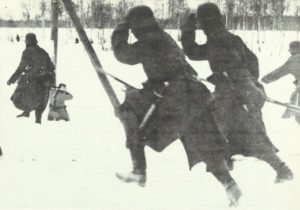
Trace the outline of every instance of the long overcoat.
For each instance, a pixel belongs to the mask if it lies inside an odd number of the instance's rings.
[[[148,79],[143,85],[144,86],[142,90],[130,89],[127,91],[125,101],[122,105],[121,112],[126,116],[126,110],[130,110],[134,112],[137,117],[137,125],[131,126],[133,120],[122,121],[127,132],[127,145],[135,141],[148,146],[157,151],[162,151],[175,140],[179,138],[181,139],[188,157],[190,167],[205,159],[207,154],[215,153],[220,154],[225,151],[226,145],[224,140],[218,131],[217,127],[209,113],[207,107],[212,98],[211,94],[207,88],[201,83],[194,79],[192,75],[196,73],[187,62],[183,53],[174,40],[165,32],[159,28],[149,31],[139,38],[137,42],[130,44],[127,42],[128,38],[128,29],[123,29],[120,24],[113,33],[112,38],[112,43],[114,54],[119,61],[130,65],[141,64]],[[129,131],[134,132],[132,128],[139,127],[151,105],[156,104],[157,100],[157,93],[163,96],[159,101],[154,112],[153,116],[145,129],[133,141],[132,135],[128,135]],[[168,82],[169,86],[164,88],[164,82]]]
[[[253,155],[266,152],[273,152],[278,151],[268,138],[262,118],[261,108],[265,102],[260,97],[256,97],[258,92],[264,92],[263,87],[258,81],[259,73],[258,59],[247,47],[243,42],[240,37],[232,34],[222,27],[212,33],[207,34],[207,42],[204,44],[197,44],[195,41],[195,29],[183,26],[182,31],[182,45],[187,56],[192,60],[208,60],[211,69],[213,74],[206,79],[215,85],[215,105],[214,112],[218,122],[229,142],[230,152],[231,155],[238,154],[253,156]]]
[[[27,46],[25,50],[23,51],[21,61],[17,69],[14,73],[9,79],[9,83],[14,83],[18,80],[18,84],[11,98],[12,101],[17,108],[26,111],[30,111],[34,110],[41,104],[47,104],[48,98],[48,87],[54,83],[54,70],[55,68],[49,57],[48,53],[43,49],[36,45],[32,46]]]

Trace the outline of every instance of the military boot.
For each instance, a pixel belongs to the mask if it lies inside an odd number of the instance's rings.
[[[258,156],[257,157],[262,160],[266,162],[275,170],[277,174],[276,178],[274,182],[277,183],[281,183],[285,181],[292,180],[293,178],[293,174],[289,167],[275,154],[273,153],[265,153]]]
[[[293,174],[289,167],[284,163],[283,162],[277,170],[276,169],[277,175],[275,181],[275,183],[281,183],[285,181],[292,180],[293,178]]]
[[[234,207],[238,205],[239,198],[241,197],[242,193],[241,191],[235,182],[232,182],[230,183],[226,186],[225,187],[227,194],[228,199],[230,203],[229,204],[230,207]]]
[[[124,182],[128,182],[126,183],[132,182],[136,182],[139,186],[144,187],[146,183],[146,159],[144,150],[144,146],[136,145],[131,145],[129,149],[132,161],[132,168],[133,168],[132,172],[130,172],[126,174],[116,173],[117,178]]]
[[[36,118],[35,123],[40,124],[41,124],[42,113],[37,111],[35,113]]]
[[[17,118],[22,117],[29,117],[30,115],[30,113],[26,111],[24,111],[24,112],[16,116]]]
[[[144,187],[145,187],[146,181],[146,174],[137,174],[133,172],[130,172],[126,174],[118,173],[116,173],[116,177],[120,180],[127,183],[134,182],[138,184],[139,186]]]

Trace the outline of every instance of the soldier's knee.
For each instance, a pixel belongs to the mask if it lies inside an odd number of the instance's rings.
[[[209,172],[216,173],[226,171],[230,170],[229,169],[223,156],[221,155],[215,154],[217,155],[212,155],[209,159],[209,156],[207,159],[206,157],[204,161],[206,165],[206,171]]]
[[[124,123],[132,123],[130,124],[137,122],[137,115],[132,107],[126,103],[125,103],[121,105],[118,111],[118,113],[120,120]]]

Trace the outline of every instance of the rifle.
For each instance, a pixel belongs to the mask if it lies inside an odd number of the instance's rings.
[[[166,89],[169,85],[169,82],[164,82],[164,86],[161,88],[159,92],[156,92],[155,90],[154,95],[156,96],[156,100],[151,104],[143,118],[142,122],[140,123],[139,128],[141,130],[146,127],[147,121],[148,123],[150,119],[157,107],[163,97],[163,95]]]
[[[278,101],[277,100],[266,97],[266,101],[270,102],[271,103],[286,107],[287,108],[300,114],[300,107],[295,105],[293,105],[289,103],[285,103]]]
[[[276,104],[278,105],[283,106],[292,110],[293,111],[294,111],[300,114],[300,108],[299,106],[293,105],[289,103],[284,103],[268,97],[266,97],[265,100],[270,103]],[[196,78],[200,81],[209,82],[207,79],[201,78]],[[228,74],[226,73],[223,75],[228,78]],[[246,111],[247,111],[246,107],[244,107]],[[231,81],[232,80],[228,81],[231,82]],[[233,88],[232,86],[231,88]]]

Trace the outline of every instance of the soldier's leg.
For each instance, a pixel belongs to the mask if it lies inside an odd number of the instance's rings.
[[[125,182],[136,182],[139,186],[144,187],[146,183],[146,159],[145,155],[144,148],[143,146],[134,146],[129,148],[132,161],[132,171],[128,173],[124,174],[120,173],[116,173],[117,178]]]
[[[288,180],[292,180],[293,178],[293,174],[290,168],[279,158],[275,152],[267,152],[263,153],[258,153],[254,155],[255,157],[266,162],[267,163],[276,171],[277,175],[275,181],[275,183],[280,183]]]
[[[222,154],[212,153],[210,154],[205,155],[204,162],[205,162],[207,167],[207,171],[211,172],[214,176],[223,186],[224,187],[227,194],[228,199],[230,203],[229,206],[234,206],[238,205],[239,198],[241,197],[242,193],[237,184],[233,178],[230,174],[227,166],[225,162]]]
[[[256,131],[252,133],[252,137],[249,139],[252,144],[250,143],[248,144],[250,149],[248,150],[250,155],[259,159],[262,160],[267,163],[276,171],[277,175],[275,182],[275,183],[279,183],[284,181],[293,179],[293,174],[289,167],[277,156],[277,149],[272,143],[268,137],[266,131],[261,112],[259,111],[258,111],[253,114],[253,121],[251,121],[254,125],[253,130]]]
[[[129,148],[132,162],[133,168],[132,166],[133,170],[132,172],[135,174],[139,174],[144,175],[146,174],[146,159],[145,155],[144,146],[140,145],[134,145]]]
[[[116,173],[117,178],[125,182],[135,182],[139,185],[141,186],[145,186],[146,180],[146,159],[144,149],[144,145],[140,145],[138,133],[139,132],[138,123],[137,117],[133,110],[128,107],[124,107],[123,105],[123,110],[121,110],[120,115],[120,117],[125,129],[127,141],[126,144],[130,152],[132,163],[132,171],[128,173],[124,174],[120,173]]]
[[[39,124],[41,124],[42,112],[43,114],[44,109],[41,109],[39,106],[35,111],[35,118],[36,118],[35,122]]]
[[[43,113],[46,108],[48,101],[49,96],[47,88],[46,90],[45,88],[44,93],[41,97],[41,100],[38,106],[35,111],[35,112],[36,121],[34,122],[41,124],[41,120],[42,116]]]

